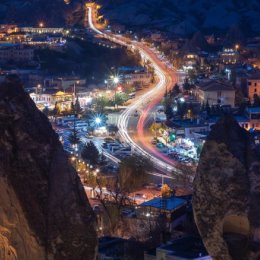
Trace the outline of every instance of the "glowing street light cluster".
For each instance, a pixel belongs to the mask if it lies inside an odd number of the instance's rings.
[[[102,121],[100,117],[96,117],[95,119],[95,123],[98,125],[100,125]]]
[[[113,80],[114,83],[117,84],[119,83],[119,78],[118,77],[114,77]]]

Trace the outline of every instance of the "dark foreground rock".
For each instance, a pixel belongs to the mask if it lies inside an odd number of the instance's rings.
[[[208,137],[203,149],[194,182],[194,189],[193,204],[195,219],[199,230],[207,250],[214,260],[237,260],[256,259],[259,252],[259,248],[254,248],[254,252],[251,251],[251,247],[252,241],[259,242],[260,218],[260,159],[257,154],[255,145],[251,140],[248,132],[241,128],[233,118],[226,116],[219,121],[214,127]]]
[[[0,215],[0,259],[39,260],[61,259],[90,260],[95,259],[97,243],[94,216],[81,183],[75,171],[68,161],[67,157],[60,143],[48,120],[35,106],[33,102],[23,90],[21,84],[12,81],[0,85]]]

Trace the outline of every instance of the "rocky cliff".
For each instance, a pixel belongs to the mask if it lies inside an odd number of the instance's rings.
[[[232,25],[237,25],[241,28],[243,32],[247,34],[260,32],[260,25],[259,20],[260,6],[258,0],[219,0],[217,1],[207,0],[137,0],[97,0],[103,7],[101,10],[109,21],[120,23],[139,29],[157,29],[161,31],[165,31],[182,35],[191,34],[199,30],[208,33],[226,32]]]
[[[214,260],[235,260],[258,259],[259,250],[260,210],[260,158],[257,154],[255,145],[251,140],[248,132],[241,128],[233,118],[226,116],[219,121],[213,128],[207,139],[203,149],[197,170],[197,174],[194,181],[194,187],[193,206],[195,218],[197,225],[207,250]],[[256,246],[253,253],[251,246],[253,240]]]
[[[86,196],[82,185],[75,171],[71,165],[48,120],[36,107],[33,102],[25,92],[18,81],[10,80],[0,85],[0,215],[0,259],[39,260],[65,259],[78,260],[91,260],[95,259],[97,240],[93,213]]]
[[[78,24],[82,23],[84,14],[84,10],[82,7],[82,0],[29,0],[0,0],[0,23],[18,23],[25,26],[31,25],[32,26],[37,26],[39,22],[44,22],[46,26],[52,27]]]

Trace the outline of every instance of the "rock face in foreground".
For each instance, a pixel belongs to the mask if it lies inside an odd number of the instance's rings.
[[[80,181],[75,171],[68,161],[67,157],[60,143],[48,120],[35,106],[33,102],[23,90],[19,82],[8,82],[0,84],[0,188],[1,192],[0,199],[0,259],[39,260],[59,260],[63,259],[88,260],[95,259],[97,243],[94,216]]]
[[[236,260],[257,259],[259,253],[258,248],[260,224],[260,159],[256,152],[256,148],[250,138],[248,132],[241,128],[233,118],[226,116],[219,121],[213,128],[204,146],[197,170],[197,174],[194,181],[194,189],[193,204],[195,219],[199,230],[207,250],[214,260]],[[256,247],[253,249],[249,247],[253,240]]]

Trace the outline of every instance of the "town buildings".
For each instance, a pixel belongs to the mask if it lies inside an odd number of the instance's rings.
[[[56,28],[50,27],[52,28],[44,27],[22,27],[18,29],[20,30],[19,31],[26,33],[44,34],[55,34],[57,33],[66,34],[67,30],[66,30],[63,28]]]
[[[151,84],[152,74],[148,72],[136,72],[138,73],[134,73],[124,74],[123,77],[123,83],[125,83],[127,85],[131,85],[140,84],[142,86],[149,85],[150,82]]]
[[[149,85],[153,79],[153,73],[152,73],[148,71],[143,67],[122,67],[118,69],[118,71],[120,74],[121,80],[120,78],[121,83],[126,85],[129,86],[136,86],[134,87],[140,86],[140,87]]]
[[[43,92],[35,93],[31,93],[30,96],[37,106],[38,108],[42,110],[45,106],[46,107],[54,108],[55,104],[58,104],[60,111],[69,110],[71,106],[71,102],[73,101],[73,94],[71,93],[67,93],[60,91],[56,91],[58,90],[50,89],[52,90],[47,90]]]
[[[14,24],[1,24],[0,27],[0,32],[6,34],[16,33],[19,32],[19,28],[18,25]]]
[[[66,43],[66,37],[70,34],[70,30],[63,28],[56,28],[34,27],[20,27],[14,24],[5,24],[0,26],[0,39],[2,43],[10,44],[11,43],[20,43],[24,45],[29,45],[35,48],[43,48],[47,47],[57,49],[62,49]]]
[[[227,64],[235,64],[239,62],[239,52],[236,50],[232,48],[224,48],[222,52],[219,53],[220,57],[222,63]]]
[[[70,88],[78,87],[83,86],[85,87],[86,85],[86,79],[82,79],[77,77],[58,77],[53,79],[52,82],[53,87],[55,87],[62,90],[66,90]]]
[[[74,95],[74,90],[67,90],[66,92],[59,90],[58,91],[55,87],[50,89],[38,90],[37,88],[35,92],[30,93],[30,96],[37,106],[41,110],[45,107],[54,108],[57,104],[60,110],[61,111],[65,111],[70,110],[71,106],[71,103],[78,99],[80,105],[83,109],[87,104],[88,106],[92,99],[92,93],[91,93],[85,89],[77,90]]]

